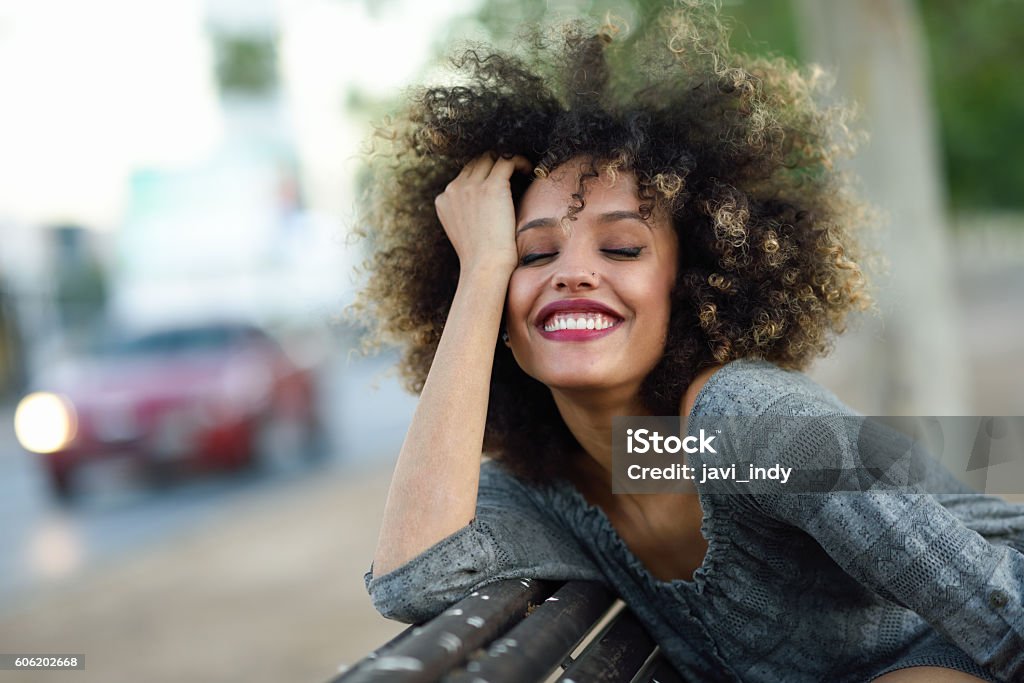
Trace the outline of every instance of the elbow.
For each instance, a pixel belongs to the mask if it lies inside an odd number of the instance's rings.
[[[380,615],[388,619],[408,624],[412,624],[424,622],[432,618],[444,610],[448,606],[419,596],[402,595],[386,589],[376,587],[374,579],[369,579],[367,583],[368,591],[373,605]]]
[[[365,575],[366,586],[374,608],[385,618],[409,624],[427,621],[433,618],[474,590],[479,584],[486,581],[486,573],[464,570],[454,574],[427,576],[420,572],[406,572],[404,566],[395,571],[379,576],[373,576],[372,571]]]
[[[472,523],[462,530],[442,541],[418,556],[384,573],[374,571],[375,567],[363,577],[375,609],[386,618],[408,623],[417,623],[431,619],[465,596],[481,583],[485,583],[499,571],[494,550],[487,536],[483,534]]]

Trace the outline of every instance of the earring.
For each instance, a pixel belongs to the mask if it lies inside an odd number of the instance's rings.
[[[502,331],[501,335],[501,339],[502,341],[506,346],[509,345],[509,335],[507,329]]]

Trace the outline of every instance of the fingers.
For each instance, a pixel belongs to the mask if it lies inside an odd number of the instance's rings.
[[[455,179],[467,179],[471,177],[477,164],[481,161],[481,157],[476,157],[465,164],[457,175]]]
[[[471,180],[478,182],[484,181],[489,175],[495,163],[497,156],[492,152],[486,152],[470,162],[466,166],[473,165],[468,176]]]
[[[534,167],[527,158],[521,155],[516,155],[509,158],[502,157],[495,161],[490,171],[489,177],[498,176],[505,180],[509,179],[514,171],[518,171],[525,174],[531,173]]]
[[[457,177],[474,181],[481,182],[490,177],[495,176],[507,180],[515,170],[528,175],[533,170],[533,166],[525,156],[517,155],[508,157],[500,156],[493,152],[487,152],[468,162],[461,170]]]
[[[493,165],[494,157],[488,152],[472,159],[464,165],[456,177],[458,179],[480,179],[485,178]]]

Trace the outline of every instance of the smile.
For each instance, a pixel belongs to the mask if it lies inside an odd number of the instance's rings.
[[[551,316],[544,322],[543,331],[552,332],[563,330],[603,330],[614,326],[619,322],[601,313],[564,311]]]
[[[582,298],[560,300],[550,303],[541,310],[535,324],[543,338],[554,341],[588,341],[613,333],[623,322],[623,318],[618,315],[616,311],[603,303],[595,300]]]
[[[566,342],[582,342],[602,337],[612,333],[622,324],[623,320],[611,309],[597,302],[586,300],[558,301],[541,311],[539,329],[541,336],[548,340]]]

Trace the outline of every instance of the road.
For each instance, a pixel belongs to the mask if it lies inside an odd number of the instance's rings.
[[[156,493],[147,489],[128,470],[108,470],[89,479],[87,493],[76,507],[63,509],[52,502],[35,458],[20,449],[14,439],[10,405],[0,412],[0,549],[0,614],[36,593],[50,591],[94,568],[113,563],[124,556],[206,524],[240,501],[270,496],[282,486],[347,472],[361,472],[385,462],[398,451],[415,400],[400,389],[395,380],[380,377],[395,362],[392,356],[347,361],[343,353],[329,360],[320,378],[323,413],[332,445],[328,460],[313,470],[279,471],[271,474],[193,478]]]
[[[375,540],[379,512],[389,473],[372,468],[353,473],[340,468],[312,476],[225,497],[199,523],[181,524],[170,534],[123,551],[103,563],[92,562],[67,579],[0,615],[0,648],[3,652],[84,654],[85,671],[0,672],[1,683],[156,683],[242,681],[249,683],[325,682],[344,664],[350,664],[403,628],[376,615],[361,581]]]

